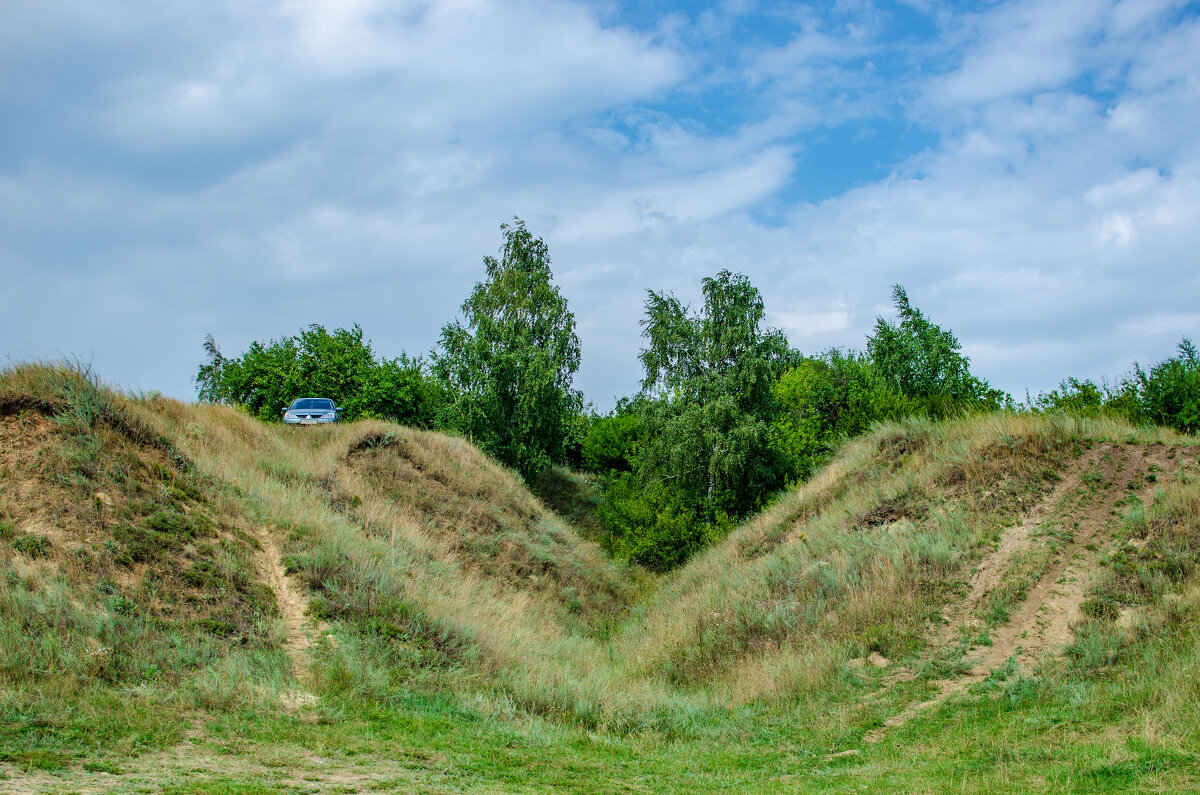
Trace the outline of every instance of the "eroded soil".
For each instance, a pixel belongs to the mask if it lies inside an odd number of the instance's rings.
[[[1093,445],[1065,471],[1059,484],[1015,525],[1005,530],[995,549],[985,554],[970,578],[968,595],[960,602],[948,606],[943,613],[944,624],[932,633],[934,654],[966,642],[966,673],[934,682],[937,690],[933,698],[912,704],[865,737],[866,742],[876,742],[888,732],[988,677],[995,670],[1015,657],[1020,670],[1029,673],[1044,656],[1059,654],[1071,643],[1091,579],[1099,569],[1101,555],[1111,546],[1117,523],[1121,521],[1120,507],[1135,499],[1148,506],[1156,489],[1176,478],[1178,465],[1163,447],[1105,443]],[[989,597],[1014,584],[1022,584],[1017,568],[1031,559],[1043,565],[1024,589],[1025,595],[1007,620],[989,627],[984,614]],[[986,643],[971,643],[966,639],[986,637]]]

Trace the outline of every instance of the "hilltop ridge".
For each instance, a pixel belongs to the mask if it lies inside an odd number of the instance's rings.
[[[6,688],[0,765],[30,792],[64,783],[98,787],[93,760],[145,777],[170,748],[185,765],[193,748],[240,729],[255,746],[252,714],[272,714],[289,737],[324,731],[333,716],[456,715],[455,728],[486,744],[514,732],[598,732],[588,755],[641,736],[707,750],[706,742],[754,744],[737,727],[748,721],[796,746],[801,772],[839,763],[824,758],[844,751],[904,758],[902,738],[947,729],[957,703],[986,704],[997,691],[1025,710],[1049,709],[1074,682],[1087,682],[1099,704],[1113,681],[1144,694],[1156,781],[1195,781],[1196,758],[1165,753],[1197,739],[1196,721],[1178,718],[1199,664],[1187,645],[1197,634],[1200,491],[1196,441],[1167,431],[1054,415],[987,414],[936,423],[917,419],[884,425],[847,444],[829,465],[675,573],[659,577],[614,560],[464,439],[373,421],[304,430],[266,425],[229,408],[117,393],[78,369],[26,363],[0,373],[0,524],[4,537],[0,673]],[[404,774],[437,789],[445,770],[416,759],[391,760],[359,783]],[[728,773],[744,784],[779,775],[785,759],[772,755]],[[1075,738],[1084,747],[1129,721],[1112,715]],[[231,776],[271,775],[248,764]],[[198,762],[214,782],[229,772]]]

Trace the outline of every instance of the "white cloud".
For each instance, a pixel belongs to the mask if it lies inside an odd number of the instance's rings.
[[[1099,30],[1109,3],[1092,0],[1032,0],[1005,4],[978,18],[977,41],[968,49],[959,69],[934,82],[930,95],[933,100],[943,106],[968,105],[1060,86],[1078,73],[1082,50],[1088,45],[1087,38]]]
[[[193,58],[162,60],[152,72],[136,73],[118,84],[108,122],[122,139],[148,149],[185,148],[210,139],[220,143],[284,126],[324,130],[335,136],[395,134],[444,142],[447,136],[511,134],[655,94],[683,77],[683,64],[675,52],[653,44],[646,35],[602,26],[585,6],[565,2],[459,0],[425,3],[384,0],[292,1],[275,10],[268,6],[255,12],[199,6],[175,25],[207,29],[220,19],[225,35],[196,42],[179,33],[181,50],[199,49]]]
[[[9,124],[0,158],[0,267],[12,288],[0,296],[0,335],[12,348],[93,351],[98,369],[121,381],[187,396],[204,332],[213,332],[229,353],[312,322],[363,326],[383,353],[424,352],[481,273],[480,256],[496,251],[498,223],[518,213],[550,244],[557,277],[578,317],[584,348],[583,389],[602,404],[637,387],[638,324],[645,288],[667,289],[695,302],[701,277],[726,267],[746,273],[763,291],[770,319],[809,353],[833,345],[862,347],[876,313],[889,313],[889,284],[904,282],[917,305],[958,334],[980,373],[1018,393],[1050,387],[1065,375],[1114,374],[1170,354],[1180,334],[1200,336],[1194,307],[1200,294],[1200,25],[1179,4],[1119,2],[1004,3],[967,16],[923,2],[946,42],[910,46],[889,40],[886,15],[843,3],[824,20],[803,12],[778,48],[737,46],[742,17],[775,6],[734,2],[697,28],[683,12],[665,15],[649,34],[622,27],[614,11],[549,0],[349,1],[141,6],[56,0],[7,10],[0,57],[25,81],[0,96]],[[891,174],[810,204],[790,198],[813,130],[837,141],[869,130],[869,122],[898,112],[936,138],[888,167]],[[45,88],[61,116],[13,98],[24,83]],[[104,19],[94,35],[83,21]]]

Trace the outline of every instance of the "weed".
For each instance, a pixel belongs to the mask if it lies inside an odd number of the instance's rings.
[[[45,534],[25,533],[14,537],[11,543],[12,547],[26,556],[32,559],[47,557],[52,552],[52,545],[50,540]]]
[[[61,770],[67,767],[69,763],[69,758],[63,754],[54,751],[35,749],[36,750],[0,752],[0,762],[6,762],[14,765],[27,773],[36,770],[47,771],[54,771]]]
[[[1085,673],[1095,673],[1111,666],[1116,662],[1120,654],[1120,638],[1106,626],[1096,621],[1089,621],[1076,629],[1074,642],[1067,647],[1067,653],[1075,662],[1078,669]]]

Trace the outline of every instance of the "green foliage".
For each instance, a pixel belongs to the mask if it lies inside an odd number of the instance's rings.
[[[548,247],[519,221],[500,225],[504,240],[500,259],[484,257],[486,279],[478,284],[461,307],[467,325],[455,321],[443,327],[439,350],[433,357],[435,375],[453,397],[446,408],[448,425],[464,432],[488,453],[530,478],[551,464],[565,461],[576,417],[582,409],[582,395],[572,388],[572,378],[580,363],[580,347],[573,314],[552,279]]]
[[[929,321],[919,309],[911,306],[905,289],[899,284],[893,286],[893,298],[899,318],[898,324],[877,317],[874,335],[869,338],[867,352],[876,371],[894,390],[905,396],[925,399],[927,410],[935,416],[944,416],[963,406],[982,405],[999,408],[1005,395],[989,388],[987,382],[972,376],[968,358],[961,354],[961,345],[954,335]]]
[[[783,375],[773,388],[780,412],[772,424],[772,443],[783,456],[789,477],[803,481],[826,461],[842,440],[861,434],[877,421],[901,418],[919,411],[920,401],[897,394],[884,379],[878,376],[869,358],[857,352],[831,349],[820,356],[805,359],[797,366]]]
[[[1032,403],[1036,409],[1046,411],[1061,411],[1081,417],[1099,417],[1108,402],[1109,392],[1103,387],[1099,386],[1089,379],[1081,380],[1071,377],[1060,383],[1059,388],[1039,395]]]
[[[677,567],[729,528],[730,522],[726,516],[719,525],[707,523],[702,511],[702,502],[691,495],[675,490],[660,482],[643,483],[631,473],[614,474],[599,508],[598,517],[608,531],[602,543],[615,555],[631,560],[651,570],[661,572]]]
[[[724,271],[704,282],[704,308],[695,314],[671,295],[650,291],[642,324],[647,345],[640,355],[646,374],[633,418],[622,412],[594,422],[584,444],[586,464],[595,471],[612,473],[601,514],[612,535],[611,548],[659,570],[675,565],[721,532],[721,526],[761,505],[783,482],[807,479],[847,439],[863,433],[875,423],[917,415],[941,417],[966,409],[997,408],[1012,401],[973,375],[954,335],[929,321],[897,284],[893,291],[899,322],[878,319],[866,353],[832,349],[819,356],[805,357],[790,349],[780,331],[760,328],[765,309],[759,292],[742,276]]]
[[[586,433],[582,442],[582,464],[588,471],[604,474],[614,471],[621,472],[631,471],[643,425],[640,411],[642,402],[622,399],[610,415],[589,418]]]
[[[241,357],[225,358],[210,335],[203,344],[209,361],[199,367],[196,378],[201,400],[242,406],[259,419],[278,422],[285,406],[298,397],[328,397],[343,407],[345,420],[372,416],[425,427],[433,425],[443,398],[439,389],[426,374],[422,360],[402,354],[398,359],[376,359],[369,341],[364,340],[360,326],[330,332],[316,323],[294,335],[263,343],[254,341]]]
[[[744,276],[724,271],[703,280],[704,307],[695,313],[671,295],[649,291],[642,325],[647,344],[640,355],[645,371],[640,398],[615,416],[596,423],[585,443],[585,460],[597,471],[623,472],[608,487],[600,516],[612,533],[610,546],[616,551],[657,571],[676,566],[729,527],[731,518],[747,514],[783,483],[782,460],[769,441],[776,406],[774,382],[794,358],[781,331],[761,328],[765,308],[760,294]]]
[[[776,408],[773,385],[792,356],[782,332],[760,327],[765,312],[761,295],[744,276],[724,271],[703,280],[704,308],[694,315],[673,296],[650,291],[642,324],[648,344],[640,355],[646,374],[642,384],[644,433],[634,468],[642,482],[662,482],[702,505],[701,514],[710,521],[720,512],[741,516],[783,483],[778,458],[769,443],[770,423]]]
[[[1141,409],[1146,418],[1155,423],[1172,427],[1191,433],[1200,430],[1200,356],[1194,343],[1185,336],[1178,346],[1179,354],[1156,365],[1147,374],[1136,367],[1136,375],[1139,387]]]
[[[819,356],[805,358],[775,384],[775,396],[781,409],[772,426],[773,443],[785,460],[788,474],[792,479],[805,479],[826,460],[842,441],[866,431],[873,423],[917,415],[943,417],[966,408],[999,408],[1012,400],[970,373],[969,360],[960,353],[962,347],[953,333],[932,323],[911,303],[903,286],[895,285],[892,292],[900,322],[877,318],[873,337],[869,338],[866,353],[832,349]]]
[[[1030,407],[1037,411],[1062,411],[1076,416],[1093,417],[1104,415],[1120,417],[1136,423],[1151,423],[1171,427],[1189,433],[1200,431],[1200,355],[1190,339],[1184,336],[1178,346],[1178,355],[1156,364],[1147,372],[1135,363],[1133,372],[1112,386],[1106,384],[1099,386],[1092,381],[1069,378],[1063,381],[1058,389],[1039,394],[1037,398],[1030,401]]]

